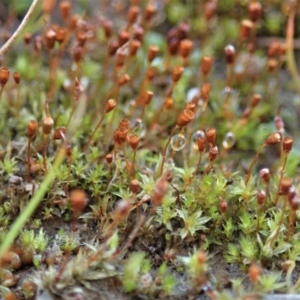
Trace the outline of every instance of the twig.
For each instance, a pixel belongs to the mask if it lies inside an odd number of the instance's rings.
[[[63,148],[61,148],[58,153],[51,169],[47,174],[36,193],[32,197],[28,203],[28,204],[24,210],[20,215],[14,222],[9,230],[5,235],[3,240],[0,246],[0,258],[6,250],[10,247],[14,240],[18,235],[20,231],[28,220],[32,215],[42,200],[44,196],[49,189],[49,188],[56,177],[56,173],[63,160],[65,156],[65,152]]]
[[[29,20],[39,0],[33,0],[33,1],[26,14],[22,21],[17,29],[10,38],[0,49],[0,56],[4,54],[10,47],[14,41],[18,36],[24,28]]]
[[[295,13],[292,9],[289,15],[287,27],[286,36],[287,51],[286,56],[287,65],[290,72],[294,81],[296,90],[299,96],[300,96],[300,75],[297,69],[294,53],[294,25]]]
[[[140,228],[142,227],[146,220],[146,218],[145,216],[141,216],[140,220],[137,223],[131,233],[127,239],[126,243],[119,249],[114,252],[113,255],[115,257],[119,256],[122,252],[123,253],[132,245],[133,241],[137,236]]]

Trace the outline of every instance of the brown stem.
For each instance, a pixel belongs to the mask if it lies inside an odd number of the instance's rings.
[[[46,152],[48,139],[48,135],[44,135],[43,149],[42,150],[43,164],[45,173],[47,174],[48,170],[47,165],[47,156]]]
[[[151,201],[151,197],[148,198],[147,196],[145,199],[140,201],[130,209],[130,212],[148,202]]]
[[[257,219],[257,232],[259,232],[260,228],[260,209],[258,205],[257,206],[257,212],[256,213],[257,217],[256,215]]]
[[[263,144],[262,144],[256,153],[256,154],[253,160],[250,165],[249,170],[248,168],[248,173],[245,180],[245,184],[247,185],[251,177],[252,173],[252,169],[255,163],[257,162],[259,155],[263,149],[266,145],[265,143]]]
[[[113,257],[115,257],[123,253],[132,245],[133,241],[137,236],[139,230],[142,226],[145,223],[146,219],[143,215],[141,215],[137,223],[134,227],[133,231],[130,234],[127,239],[127,242],[120,248],[113,253]]]
[[[16,107],[16,108],[17,114],[16,112],[18,119],[20,116],[20,84],[18,84],[17,91]]]
[[[178,189],[171,183],[170,182],[171,187],[175,190],[176,194],[176,203],[181,210],[182,207],[180,193]]]
[[[30,170],[31,172],[30,167],[30,152],[31,138],[28,138],[27,151],[27,182],[30,182],[31,181],[30,174]]]
[[[67,183],[65,191],[66,192],[68,191],[69,187],[71,174],[71,170],[72,158],[70,157],[68,161],[68,172]]]
[[[229,64],[228,67],[226,82],[226,87],[232,88],[231,87],[231,85],[233,77],[234,64]]]
[[[290,209],[289,214],[288,230],[287,235],[287,242],[289,242],[291,236],[293,235],[294,231],[294,224],[296,213],[297,212],[293,209]]]
[[[276,206],[279,198],[281,183],[283,177],[284,171],[286,164],[288,156],[288,155],[286,152],[284,155],[284,159],[283,164],[281,168],[279,180],[278,185],[276,196],[274,201],[274,205]]]
[[[186,183],[185,187],[184,188],[184,192],[190,184],[191,184],[195,177],[201,164],[202,160],[202,154],[204,153],[200,153],[200,155],[195,169],[192,175],[188,180]]]
[[[73,100],[73,104],[71,112],[66,125],[66,130],[67,130],[71,120],[74,114],[76,107],[76,103],[78,102],[74,101]]]
[[[202,177],[206,176],[210,171],[211,170],[213,169],[213,161],[210,161],[208,166],[207,167],[204,171]]]
[[[3,93],[4,87],[5,86],[1,85],[0,90],[0,102],[1,100],[2,95]]]
[[[153,129],[153,128],[159,119],[159,118],[161,115],[164,109],[165,104],[162,104],[162,105],[159,110],[155,115],[152,121],[151,120],[151,124],[150,128]]]
[[[224,217],[224,213],[221,213],[221,214],[216,223],[215,224],[214,228],[218,228],[220,225]]]
[[[227,92],[225,89],[226,94],[223,104],[223,110],[224,118],[227,120],[231,118],[229,111],[229,107],[231,95],[232,89],[228,86],[227,85],[226,89],[229,88],[229,89]]]
[[[167,142],[163,151],[162,158],[161,166],[159,174],[159,177],[161,177],[161,175],[162,175],[165,162],[166,158],[167,149],[170,143],[171,139],[175,132],[178,127],[177,128],[177,124],[172,130],[170,134]]]
[[[129,164],[126,153],[125,144],[124,145],[123,143],[122,148],[123,153],[126,166],[126,168],[130,175],[131,172]]]
[[[269,189],[269,183],[266,183],[266,199],[263,205],[263,211],[265,214],[266,208],[266,207],[269,195],[269,191],[270,187]]]
[[[92,141],[95,134],[101,125],[104,119],[106,114],[104,113],[96,126],[89,139],[83,148],[83,151],[86,151]]]
[[[295,87],[299,96],[300,96],[300,77],[299,73],[297,69],[297,66],[294,54],[294,22],[296,9],[293,9],[291,6],[290,12],[288,18],[287,28],[286,35],[286,43],[287,47],[286,58],[288,68],[291,74],[295,84]]]
[[[136,98],[136,104],[139,105],[141,104],[141,101],[142,97],[146,91],[149,83],[148,78],[146,76],[146,74],[142,82],[140,91],[139,92],[137,97]]]
[[[277,237],[280,231],[281,226],[283,222],[284,214],[287,202],[287,197],[285,197],[284,200],[284,202],[282,207],[282,211],[279,222],[278,226],[275,233],[273,237],[270,241],[270,244],[271,246]]]
[[[26,14],[21,23],[17,29],[4,45],[0,48],[0,56],[2,56],[10,47],[18,36],[22,31],[26,25],[30,18],[39,0],[33,0]]]
[[[136,177],[135,176],[135,164],[136,154],[136,150],[134,150],[132,164],[132,178]]]
[[[52,59],[51,60],[50,80],[49,86],[49,90],[47,96],[48,102],[50,102],[54,94],[55,90],[57,74],[57,72],[59,65],[61,57],[63,51],[62,44],[59,47],[58,53],[57,56]]]
[[[55,279],[55,282],[58,283],[60,281],[64,271],[65,271],[69,257],[70,257],[70,251],[69,251],[65,254],[62,264],[59,269],[58,274]]]
[[[49,86],[52,80],[53,74],[52,76],[53,68],[53,50],[51,49],[49,49],[49,59],[48,57],[49,61]]]

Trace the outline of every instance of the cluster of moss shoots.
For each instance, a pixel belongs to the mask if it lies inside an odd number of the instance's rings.
[[[285,133],[285,125],[277,99],[280,91],[280,76],[290,45],[274,40],[266,51],[257,49],[256,44],[263,8],[260,2],[251,1],[244,7],[245,19],[240,22],[236,43],[223,46],[223,51],[215,51],[209,35],[216,27],[218,3],[214,0],[207,0],[203,7],[204,33],[200,39],[185,20],[173,26],[165,39],[153,29],[159,11],[154,2],[130,1],[125,19],[109,18],[99,14],[92,17],[72,14],[72,1],[58,2],[61,25],[55,24],[52,18],[55,1],[42,1],[44,26],[37,32],[23,33],[24,45],[15,57],[12,47],[4,54],[0,71],[1,150],[0,239],[0,293],[3,299],[32,299],[37,293],[62,299],[84,299],[89,292],[100,296],[107,282],[112,282],[111,291],[130,297],[140,295],[162,299],[174,296],[184,299],[203,293],[210,299],[260,299],[265,292],[295,293],[299,290],[300,278],[295,269],[300,258],[299,213],[300,199],[298,188],[297,166],[289,157],[293,152],[293,138]],[[288,19],[288,32],[293,31],[295,4],[291,1],[285,9]],[[254,72],[250,72],[251,63],[260,55],[264,64]],[[219,60],[222,79],[214,79],[213,66]],[[235,265],[239,268],[237,277],[226,272],[226,266]],[[223,279],[214,261],[215,256],[223,261]],[[23,276],[25,266],[29,266],[31,276]],[[97,289],[91,284],[100,281]]]

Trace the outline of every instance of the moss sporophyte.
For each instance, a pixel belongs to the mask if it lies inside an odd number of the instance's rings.
[[[22,5],[13,1],[1,5],[0,53],[0,298],[7,299],[193,299],[269,299],[267,294],[292,297],[300,291],[299,194],[300,163],[299,140],[299,73],[295,58],[299,28],[299,3],[295,1],[205,1],[154,1],[150,0],[102,1],[35,0]]]

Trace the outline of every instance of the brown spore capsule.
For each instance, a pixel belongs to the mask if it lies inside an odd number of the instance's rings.
[[[87,34],[85,30],[79,30],[76,35],[76,39],[77,39],[79,47],[80,46],[84,46],[85,43],[87,39]]]
[[[225,56],[226,58],[227,64],[232,65],[234,63],[235,59],[235,49],[233,45],[227,45],[224,49]]]
[[[43,121],[42,127],[43,129],[43,133],[46,135],[50,134],[52,129],[53,129],[54,123],[54,121],[51,116],[46,116]]]
[[[279,64],[277,59],[272,59],[272,58],[268,60],[268,65],[267,63],[268,69],[268,71],[272,73],[272,71],[273,73],[276,69],[277,71],[278,65]]]
[[[149,104],[151,101],[154,95],[155,94],[151,91],[146,91],[146,92],[143,98],[143,103],[145,106]]]
[[[109,113],[111,111],[115,108],[117,104],[115,100],[113,99],[109,99],[106,104],[105,111],[105,113]]]
[[[137,194],[139,190],[140,186],[140,184],[138,180],[137,179],[133,179],[132,181],[131,179],[130,185],[130,189],[133,194]]]
[[[53,49],[55,44],[56,38],[55,39],[56,35],[56,34],[54,30],[51,29],[47,30],[47,31],[45,35],[45,39],[46,45],[48,49]]]
[[[67,20],[69,18],[71,10],[71,3],[72,2],[64,0],[66,1],[64,1],[60,2],[59,6],[60,12],[60,14],[63,20]]]
[[[205,133],[206,139],[209,144],[214,144],[215,140],[216,140],[217,132],[215,128],[210,128],[206,129]]]
[[[280,117],[282,116],[275,116],[274,120],[276,128],[279,131],[277,132],[284,133],[284,123],[282,118]]]
[[[72,56],[74,61],[77,63],[82,60],[82,59],[84,55],[84,49],[80,46],[76,46],[73,50],[73,54]]]
[[[209,22],[213,17],[216,13],[217,9],[217,1],[215,0],[209,0],[209,1],[205,3],[204,8],[204,15],[206,22]]]
[[[147,79],[150,81],[152,81],[155,77],[157,74],[157,68],[152,66],[151,66],[147,69],[146,73]]]
[[[266,138],[265,143],[268,145],[273,145],[281,142],[281,138],[282,140],[280,133],[276,132],[277,133],[274,133],[270,135]]]
[[[295,211],[299,209],[300,205],[300,198],[298,194],[297,194],[289,201],[291,208],[291,209]]]
[[[292,138],[287,136],[287,137],[284,138],[283,141],[282,147],[284,152],[287,153],[288,153],[292,150],[293,144],[293,140]]]
[[[249,3],[248,7],[248,11],[249,17],[252,22],[257,22],[261,16],[262,10],[262,6],[259,1],[254,1],[250,3]]]
[[[128,131],[126,128],[122,127],[118,129],[118,139],[119,143],[123,144],[126,140],[127,139]]]
[[[81,16],[80,16],[76,14],[77,15],[73,15],[70,20],[68,26],[68,27],[71,31],[75,31],[77,29],[79,22],[79,21],[81,18]]]
[[[175,83],[179,81],[184,71],[184,68],[180,66],[176,66],[173,70],[172,75],[172,79],[174,83],[175,81]]]
[[[209,161],[212,161],[210,162],[214,161],[218,154],[219,153],[218,148],[217,146],[213,146],[215,147],[211,147],[209,153],[208,157]]]
[[[113,155],[111,154],[107,154],[105,157],[106,161],[108,164],[112,163],[113,159]]]
[[[102,25],[103,29],[106,39],[108,39],[112,36],[113,32],[113,25],[112,21],[106,19],[102,21]]]
[[[132,207],[132,204],[129,202],[125,200],[122,200],[118,202],[116,206],[113,214],[113,218],[116,223],[118,223],[124,220],[128,215]]]
[[[253,283],[256,283],[258,281],[259,277],[261,274],[261,269],[257,264],[253,263],[252,263],[249,268],[248,273],[250,278]]]
[[[134,24],[132,23],[136,22],[138,16],[140,12],[140,8],[139,7],[134,5],[135,6],[130,6],[128,12],[127,16],[127,20],[129,24]]]
[[[211,84],[209,83],[203,83],[201,87],[201,92],[200,90],[201,98],[206,102],[207,102],[209,98],[211,89]]]
[[[138,148],[139,142],[140,140],[138,135],[131,135],[129,138],[129,143],[132,149],[135,150]]]
[[[130,81],[130,77],[127,73],[125,74],[124,74],[120,77],[118,81],[118,85],[120,86],[124,85]]]
[[[54,132],[53,137],[54,140],[59,140],[63,139],[66,133],[66,128],[64,127],[57,127]]]
[[[137,40],[132,40],[129,45],[129,55],[131,56],[135,56],[138,50],[141,46],[141,42]]]
[[[282,178],[280,185],[280,189],[283,195],[288,195],[289,193],[290,188],[291,188],[293,183],[293,179],[288,177],[283,177],[285,178]]]
[[[195,114],[197,106],[196,105],[194,102],[188,102],[187,101],[186,106],[185,108],[190,110]]]
[[[271,42],[271,43],[268,48],[267,54],[269,58],[273,58],[279,55],[280,51],[280,43],[278,41],[275,41]]]
[[[183,127],[190,123],[194,118],[194,113],[190,110],[189,109],[185,109],[180,115],[177,120],[177,121],[176,125],[179,127]]]
[[[268,168],[264,168],[260,170],[259,175],[262,180],[266,183],[268,184],[270,181],[271,176],[270,174],[270,170]]]
[[[205,76],[211,71],[212,63],[213,61],[211,56],[204,56],[203,58],[202,56],[201,65],[201,71],[204,76]]]
[[[225,199],[221,199],[219,204],[219,208],[222,214],[225,214],[227,210],[228,206],[228,204],[226,200]]]
[[[123,67],[124,63],[125,63],[126,55],[125,51],[120,48],[116,51],[116,66],[119,68]]]
[[[267,197],[266,193],[263,189],[259,189],[257,192],[257,202],[259,206],[260,204],[260,206],[264,204],[266,200],[266,196]]]
[[[42,37],[39,35],[35,37],[33,41],[33,47],[35,52],[40,52],[42,49]]]
[[[205,137],[199,137],[197,140],[198,150],[201,154],[202,153],[205,151],[206,147],[207,141]]]
[[[118,46],[120,47],[124,45],[129,39],[129,34],[126,30],[122,30],[118,32]]]
[[[13,73],[13,77],[16,84],[19,85],[21,80],[21,76],[19,72],[17,72],[17,71]]]
[[[141,26],[137,25],[136,24],[133,28],[133,39],[135,39],[141,42],[142,43],[143,43],[144,35],[144,30]]]
[[[56,3],[56,0],[43,0],[42,5],[42,9],[43,13],[48,15],[51,14],[53,10]]]
[[[144,17],[147,22],[151,21],[151,20],[155,14],[157,10],[156,9],[155,5],[151,4],[150,2],[149,4],[147,4],[145,8]]]
[[[252,21],[248,20],[244,20],[241,22],[240,33],[240,38],[242,41],[246,41],[250,39],[252,32],[253,28],[253,24]]]
[[[157,56],[159,52],[159,47],[154,45],[151,45],[148,50],[147,58],[149,63],[151,63],[155,58]]]
[[[119,45],[118,41],[112,41],[108,44],[107,51],[107,52],[109,56],[113,56],[116,52],[119,47]]]
[[[80,189],[74,189],[76,190],[72,190],[70,194],[70,203],[73,210],[73,211],[78,213],[82,211],[85,207],[88,201],[87,195],[85,191]]]
[[[204,265],[202,264],[206,263],[207,257],[206,253],[202,250],[199,250],[197,254],[197,263],[200,265]]]
[[[191,40],[187,39],[182,39],[184,40],[180,41],[179,47],[179,51],[180,55],[184,58],[187,58],[190,54],[193,48],[193,42]]]
[[[5,86],[9,79],[10,74],[10,70],[6,67],[1,67],[0,70],[0,83],[2,87]]]
[[[58,28],[56,31],[56,33],[55,38],[58,43],[61,44],[63,43],[66,37],[67,33],[65,28]]]
[[[122,118],[119,122],[119,128],[123,128],[128,129],[129,127],[129,123],[128,119],[124,118]]]
[[[251,99],[251,103],[250,104],[252,108],[256,107],[260,102],[262,98],[260,94],[254,94]]]
[[[29,120],[27,124],[27,134],[28,138],[32,138],[36,135],[38,128],[38,124],[36,120]]]
[[[27,45],[29,45],[32,37],[30,33],[25,33],[23,37],[24,43]]]
[[[164,107],[167,109],[171,109],[173,105],[173,103],[174,103],[172,98],[168,97],[166,97],[164,101]]]

